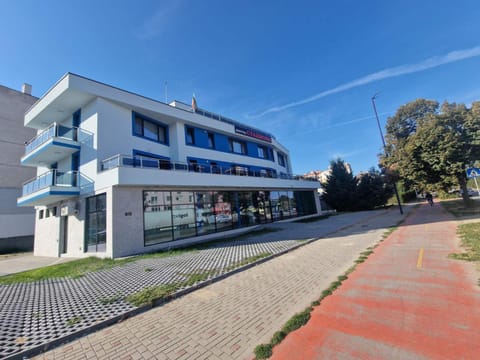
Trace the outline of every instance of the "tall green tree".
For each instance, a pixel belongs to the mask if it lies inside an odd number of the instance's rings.
[[[356,202],[355,195],[357,183],[357,179],[353,175],[347,168],[344,161],[339,158],[338,159],[330,161],[330,166],[331,172],[323,186],[324,191],[323,196],[324,200],[332,207],[339,211],[351,211],[356,209]]]
[[[358,181],[355,195],[356,199],[356,206],[358,210],[369,210],[385,205],[394,192],[391,183],[387,183],[385,177],[373,167],[366,173],[362,173],[357,176]]]
[[[388,157],[382,154],[380,161],[383,166],[397,171],[406,183],[419,189],[427,189],[440,188],[445,190],[454,185],[458,185],[463,191],[464,201],[468,203],[466,168],[480,158],[480,104],[476,101],[469,110],[464,104],[443,103],[439,112],[438,102],[422,99],[418,99],[399,108],[396,114],[387,121],[387,133],[386,137]]]

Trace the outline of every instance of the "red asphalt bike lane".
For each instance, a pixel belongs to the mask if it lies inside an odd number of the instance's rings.
[[[288,335],[281,344],[274,347],[272,359],[455,359],[480,359],[480,288],[477,284],[480,272],[476,272],[474,264],[446,258],[449,253],[461,251],[456,233],[456,221],[437,203],[433,207],[423,204],[409,216],[401,226],[379,245],[364,263],[358,265],[356,269],[331,296],[324,299],[320,306],[315,307],[307,325]]]

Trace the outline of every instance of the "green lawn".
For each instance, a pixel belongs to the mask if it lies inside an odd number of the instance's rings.
[[[470,261],[480,261],[480,221],[475,223],[471,223],[465,224],[459,226],[457,231],[461,239],[461,244],[465,251],[466,252],[460,253],[450,254],[449,257],[452,258]]]
[[[23,282],[30,282],[48,279],[67,277],[76,278],[82,276],[87,273],[111,268],[117,266],[121,266],[127,263],[153,257],[158,258],[179,255],[188,252],[197,251],[194,249],[184,249],[180,250],[177,250],[147,254],[121,259],[116,260],[91,257],[83,259],[75,260],[65,263],[45,267],[0,277],[0,284],[9,284]]]
[[[200,249],[206,248],[219,241],[237,241],[252,236],[257,236],[268,233],[279,231],[282,229],[263,227],[265,228],[255,229],[246,233],[231,237],[227,237],[181,249],[144,254],[116,260],[91,257],[83,259],[75,260],[65,263],[45,267],[14,274],[4,276],[0,276],[0,284],[10,284],[24,282],[30,282],[48,279],[68,277],[73,278],[80,277],[87,273],[111,268],[117,266],[121,266],[127,263],[149,258],[160,258],[180,255],[189,252],[196,252]],[[258,259],[271,255],[269,254],[259,254]],[[241,266],[246,264],[242,263],[240,264],[234,264],[234,268]],[[247,263],[252,262],[249,258]],[[148,267],[145,271],[149,271]]]
[[[458,219],[467,218],[471,218],[480,217],[480,199],[473,199],[471,197],[469,202],[466,207],[462,199],[448,200],[444,200],[440,202],[443,208],[444,208]]]

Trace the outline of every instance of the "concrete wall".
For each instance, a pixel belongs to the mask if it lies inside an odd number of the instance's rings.
[[[34,208],[18,208],[15,201],[21,194],[22,183],[36,176],[36,169],[20,166],[20,159],[25,153],[25,142],[37,135],[35,130],[23,127],[24,113],[38,98],[0,85],[0,200],[0,237],[7,246],[9,242],[24,242],[23,237],[32,237],[34,232]]]

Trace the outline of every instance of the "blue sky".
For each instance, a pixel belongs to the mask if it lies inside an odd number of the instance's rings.
[[[175,99],[189,103],[194,92],[199,106],[273,133],[290,151],[294,172],[301,174],[311,170],[327,168],[330,160],[339,156],[351,164],[355,174],[376,165],[381,142],[370,99],[378,91],[377,106],[382,126],[400,105],[420,97],[442,101],[469,103],[480,99],[480,5],[478,0],[336,1],[231,1],[227,0],[179,1],[111,1],[85,0],[76,2],[47,0],[43,1],[1,1],[0,44],[0,84],[17,89],[25,82],[33,84],[33,95],[41,96],[65,73],[69,71],[162,101],[165,101],[165,82],[168,83],[168,101]]]

